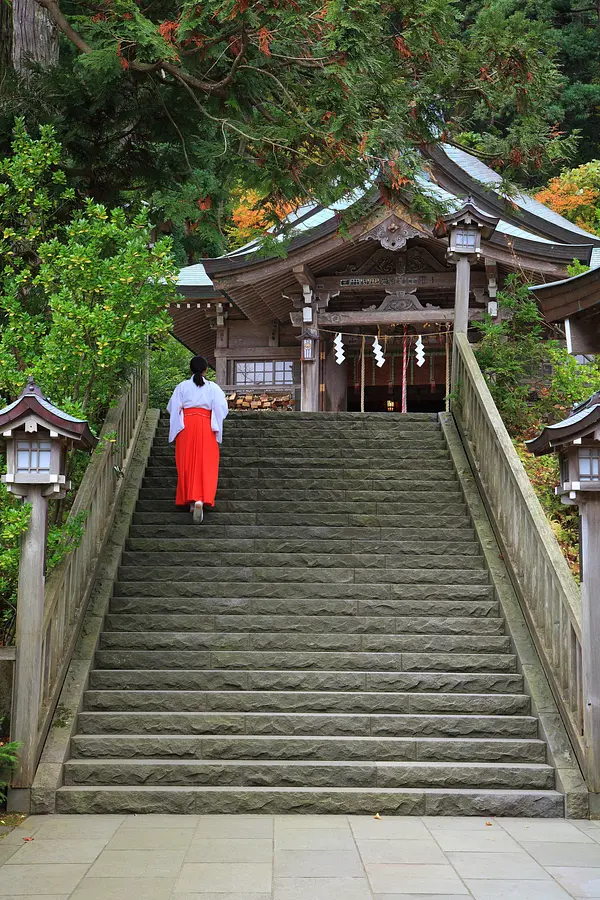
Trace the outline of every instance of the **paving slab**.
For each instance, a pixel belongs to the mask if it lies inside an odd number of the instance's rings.
[[[70,894],[77,886],[88,870],[88,865],[53,864],[55,865],[37,865],[3,866],[0,870],[0,897],[22,894],[36,895],[53,894]]]
[[[319,829],[298,827],[282,829],[275,825],[275,850],[355,850],[354,837],[349,829],[334,828],[330,829]]]
[[[367,865],[366,869],[368,878],[374,895],[385,893],[397,893],[402,890],[419,894],[429,894],[434,893],[443,894],[468,895],[468,890],[450,865]]]
[[[210,839],[202,837],[193,839],[186,853],[186,862],[199,862],[222,863],[232,861],[239,863],[255,863],[262,862],[271,863],[273,855],[273,842],[269,839],[242,839],[238,838],[224,839]]]
[[[35,839],[16,849],[6,865],[75,864],[92,864],[104,849],[104,841],[92,840],[62,841],[39,840]]]
[[[600,898],[600,869],[596,868],[576,867],[549,867],[548,871],[551,875],[567,892],[573,898],[588,900]]]
[[[371,816],[360,817],[356,816],[349,816],[349,822],[357,841],[362,839],[373,840],[406,839],[429,839],[430,835],[426,827],[418,817],[407,816],[403,817],[384,817],[378,820]]]
[[[329,878],[306,878],[275,878],[274,887],[274,900],[343,900],[372,900],[372,895],[366,878],[339,877]]]
[[[182,866],[186,850],[130,850],[128,851],[103,851],[90,870],[89,876],[95,878],[134,877],[147,878],[153,877],[160,878],[167,878],[177,876]]]
[[[557,883],[520,880],[516,881],[506,880],[467,880],[466,884],[475,900],[570,900],[572,895],[568,894]]]
[[[444,830],[438,829],[431,832],[441,850],[447,852],[458,852],[463,851],[472,852],[510,852],[519,850],[519,843],[510,835],[498,828],[493,829],[469,830]]]
[[[211,838],[273,838],[273,818],[269,816],[238,816],[232,815],[220,816],[200,816],[195,835]]]
[[[85,877],[68,900],[169,900],[175,883],[175,878],[135,878],[129,877],[97,878]]]
[[[522,842],[521,847],[543,866],[574,867],[591,867],[600,868],[600,844],[591,844],[556,842]]]
[[[149,826],[134,828],[121,826],[106,845],[106,851],[121,850],[119,851],[138,850],[187,850],[194,835],[194,829],[174,827],[164,828],[160,826],[153,828]]]
[[[462,878],[483,879],[487,878],[500,880],[504,879],[543,880],[550,881],[548,873],[524,851],[519,849],[515,852],[490,853],[448,852],[447,858]]]
[[[233,893],[240,890],[241,886],[250,893],[270,893],[272,885],[272,865],[268,863],[239,863],[233,861],[226,863],[185,863],[175,885],[174,894],[176,900],[181,893],[199,893],[200,895],[210,893]]]
[[[573,823],[564,820],[552,819],[535,820],[506,818],[502,820],[502,828],[518,841],[549,842],[566,842],[587,843],[593,840]]]
[[[276,877],[360,877],[365,876],[361,861],[356,850],[349,851],[329,850],[276,850],[274,857],[274,872]]]
[[[365,840],[358,842],[359,851],[363,861],[366,864],[446,864],[446,858],[439,846],[432,840],[397,840],[375,840],[371,841]]]

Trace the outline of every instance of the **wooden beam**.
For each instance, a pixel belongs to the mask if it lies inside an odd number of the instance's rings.
[[[293,267],[293,274],[296,279],[303,287],[307,286],[314,291],[316,287],[316,283],[315,278],[310,268],[307,264],[300,264]]]
[[[371,310],[340,312],[324,312],[319,314],[319,325],[324,327],[333,326],[391,325],[404,324],[410,324],[415,325],[454,322],[454,309],[439,310],[381,311]],[[487,310],[469,308],[469,321],[481,321],[487,314]],[[292,323],[295,327],[302,327],[302,313],[293,311],[290,315]]]
[[[390,274],[327,276],[316,276],[316,290],[331,293],[354,291],[359,292],[374,292],[403,290],[428,289],[426,288],[454,291],[455,285],[455,272],[451,270],[445,272],[435,272]],[[487,285],[485,273],[473,270],[471,278],[471,288],[476,289],[484,289]]]

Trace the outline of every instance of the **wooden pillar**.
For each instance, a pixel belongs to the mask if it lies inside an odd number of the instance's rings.
[[[301,361],[301,412],[319,412],[320,384],[320,341],[318,337],[314,341],[314,360]],[[313,319],[316,329],[316,311]]]
[[[21,540],[16,627],[16,658],[13,691],[14,700],[11,727],[11,739],[23,744],[19,754],[19,764],[12,778],[9,802],[13,811],[29,809],[29,789],[35,773],[39,716],[41,698],[43,625],[44,609],[44,571],[47,513],[47,499],[43,495],[42,485],[31,486],[24,500],[32,506],[28,527]]]
[[[325,410],[332,412],[346,411],[347,405],[347,360],[340,364],[336,363],[333,342],[328,342],[323,377],[325,384]]]
[[[591,497],[580,503],[581,521],[581,547],[583,563],[582,602],[582,657],[584,704],[584,729],[586,760],[587,764],[586,780],[588,788],[591,792],[600,793],[600,533],[600,497]]]

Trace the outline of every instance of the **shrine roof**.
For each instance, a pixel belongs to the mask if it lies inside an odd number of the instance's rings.
[[[546,318],[549,322],[560,321],[598,306],[600,299],[600,252],[593,251],[591,261],[592,267],[584,273],[568,278],[542,284],[531,286],[529,290],[540,304]]]
[[[426,160],[420,182],[423,190],[444,203],[451,213],[464,203],[465,195],[472,195],[474,204],[484,215],[498,218],[496,229],[489,242],[490,246],[539,259],[549,259],[563,268],[575,258],[587,264],[594,255],[600,261],[600,237],[590,234],[522,192],[506,198],[497,193],[503,179],[483,162],[464,150],[445,144],[424,152]],[[372,182],[345,195],[337,201],[326,206],[318,203],[305,204],[288,215],[285,221],[287,235],[275,225],[271,230],[277,240],[289,239],[288,256],[337,232],[340,212],[352,207],[358,200],[366,200],[373,210],[382,204],[378,191]],[[249,267],[259,267],[276,258],[257,253],[261,246],[259,238],[230,253],[183,268],[179,273],[178,290],[185,295],[209,299],[220,294],[214,287],[213,277],[234,274]]]
[[[528,450],[536,455],[543,455],[579,439],[584,438],[595,432],[600,421],[600,392],[597,392],[580,404],[574,407],[570,415],[565,419],[552,425],[545,426],[536,437],[525,442]]]

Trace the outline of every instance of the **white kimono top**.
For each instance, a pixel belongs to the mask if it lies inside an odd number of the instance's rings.
[[[169,441],[173,442],[184,427],[184,418],[183,409],[197,407],[211,410],[211,427],[216,436],[217,442],[222,443],[222,430],[223,422],[228,414],[228,404],[223,390],[214,382],[206,380],[203,386],[198,387],[191,378],[178,384],[173,393],[167,407],[170,417],[170,426]]]

